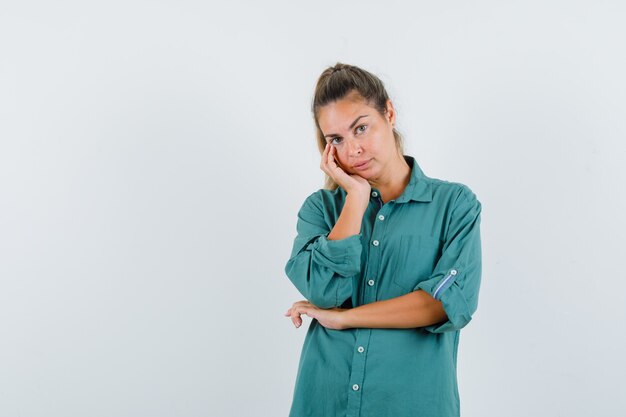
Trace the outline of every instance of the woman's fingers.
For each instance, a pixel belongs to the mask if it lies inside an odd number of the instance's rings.
[[[336,148],[332,146],[330,146],[329,154],[328,157],[329,161],[328,164],[331,169],[331,170],[336,172],[338,170],[343,171],[339,166],[337,162],[335,157],[336,155]]]
[[[337,166],[335,162],[335,158],[334,154],[336,149],[330,144],[326,144],[326,146],[322,155],[321,162],[321,167],[325,172],[330,174],[329,170],[330,171]]]
[[[329,143],[329,150],[326,157],[327,161],[326,161],[328,166],[331,167],[334,165],[334,154],[335,148],[331,145]]]
[[[302,323],[301,313],[298,308],[299,307],[293,307],[290,316],[291,314],[291,319],[295,327],[298,328]]]
[[[302,322],[301,314],[307,314],[308,308],[312,305],[308,301],[304,300],[294,303],[293,306],[285,312],[285,316],[290,316],[291,319],[295,327],[297,328],[301,326]]]
[[[324,152],[322,158],[321,169],[328,175],[336,182],[341,185],[345,185],[345,181],[349,179],[347,174],[338,163],[336,156],[336,148],[329,144],[327,144]]]
[[[330,176],[332,176],[331,168],[330,164],[333,159],[332,152],[333,147],[329,144],[326,144],[326,146],[321,159],[320,167],[324,172]]]

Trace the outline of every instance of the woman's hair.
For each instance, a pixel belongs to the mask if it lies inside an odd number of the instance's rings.
[[[342,63],[338,63],[323,71],[317,82],[312,103],[312,111],[316,127],[318,147],[322,155],[326,145],[326,141],[318,123],[319,111],[323,106],[344,98],[355,91],[363,100],[378,111],[382,117],[387,111],[386,103],[389,98],[383,83],[378,77],[371,73],[358,67]],[[398,153],[403,154],[403,139],[401,135],[394,127],[393,132]],[[325,175],[325,189],[335,190],[338,185],[330,176]]]

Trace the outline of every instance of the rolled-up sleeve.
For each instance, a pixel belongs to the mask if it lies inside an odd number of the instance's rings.
[[[459,330],[468,324],[477,308],[478,302],[481,277],[481,241],[480,236],[481,204],[470,189],[463,186],[451,212],[446,240],[440,257],[431,276],[426,280],[419,283],[413,290],[424,290],[437,300],[441,301],[448,318],[446,321],[424,327],[428,332],[437,333]]]
[[[303,296],[313,304],[321,308],[328,308],[340,306],[348,299],[352,297],[353,289],[353,276],[360,273],[362,244],[360,234],[337,240],[329,240],[328,236],[332,227],[326,219],[321,202],[318,198],[318,194],[314,193],[307,198],[298,213],[297,232],[290,258],[285,267],[285,273]]]

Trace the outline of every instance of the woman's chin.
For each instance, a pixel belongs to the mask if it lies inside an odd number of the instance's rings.
[[[353,169],[353,174],[360,176],[366,179],[370,179],[374,177],[376,173],[373,167],[368,166],[367,168],[363,169]]]
[[[348,172],[349,175],[355,175],[368,179],[369,175],[369,174],[368,170],[360,171],[358,171],[353,169]]]

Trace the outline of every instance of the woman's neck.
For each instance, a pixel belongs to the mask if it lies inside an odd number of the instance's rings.
[[[389,168],[386,175],[375,181],[371,181],[370,185],[380,191],[381,198],[385,203],[391,200],[398,198],[403,192],[410,180],[411,174],[411,168],[401,154],[399,157]]]

